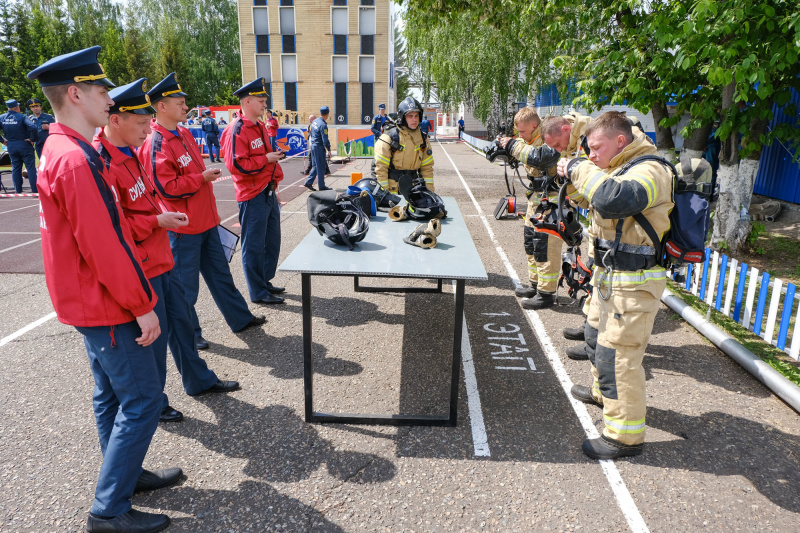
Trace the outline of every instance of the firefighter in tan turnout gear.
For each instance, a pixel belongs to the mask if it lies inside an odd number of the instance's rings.
[[[571,112],[563,116],[555,116],[546,118],[542,123],[541,129],[542,137],[544,143],[562,154],[562,157],[571,158],[585,156],[581,145],[583,140],[584,132],[591,121],[591,117],[582,115],[576,112]],[[566,350],[567,357],[576,360],[584,360],[589,359],[582,344],[576,347],[571,347]],[[564,337],[570,340],[584,340],[584,326],[577,328],[564,328],[563,333]],[[584,314],[587,314],[592,296],[589,295],[584,305]],[[592,244],[590,239],[588,252],[586,259],[593,258]]]
[[[669,214],[672,208],[672,176],[668,168],[655,161],[642,161],[628,168],[622,167],[637,157],[656,154],[656,149],[643,133],[633,134],[630,121],[620,112],[607,112],[591,122],[585,133],[589,150],[589,161],[578,159],[562,159],[558,164],[559,174],[570,179],[577,190],[577,198],[583,206],[591,204],[594,209],[591,232],[594,236],[595,261],[593,283],[595,293],[591,301],[586,335],[593,378],[592,387],[574,385],[571,392],[580,401],[602,406],[605,426],[601,438],[585,440],[583,452],[593,459],[610,459],[642,453],[645,434],[645,374],[642,361],[666,282],[666,271],[660,264],[660,239],[669,228]],[[588,329],[597,330],[596,342],[591,339]]]
[[[398,182],[401,176],[410,175],[412,179],[421,176],[425,181],[425,185],[430,191],[434,191],[433,170],[434,162],[431,147],[426,135],[421,132],[419,128],[422,112],[421,104],[412,97],[408,97],[401,102],[398,107],[398,123],[397,127],[391,127],[388,121],[384,124],[384,132],[375,142],[376,173],[379,184],[393,193],[398,193]]]
[[[518,139],[504,138],[499,141],[512,157],[523,163],[532,187],[528,192],[528,206],[525,218],[524,237],[524,246],[528,261],[529,286],[520,286],[515,289],[515,294],[522,298],[522,306],[529,309],[539,309],[552,306],[555,302],[555,294],[561,269],[561,249],[562,241],[558,235],[541,230],[537,231],[533,222],[543,194],[546,194],[556,202],[558,190],[547,177],[556,175],[554,166],[545,173],[541,170],[540,150],[533,149],[544,145],[541,133],[541,119],[533,108],[527,107],[518,111],[514,118],[514,124],[519,135]]]

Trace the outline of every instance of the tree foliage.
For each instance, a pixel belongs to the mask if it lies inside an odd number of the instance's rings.
[[[4,99],[11,98],[26,100],[32,96],[43,98],[43,94],[36,83],[27,80],[26,73],[53,56],[97,45],[103,46],[99,58],[111,80],[119,85],[131,82],[140,77],[147,77],[152,85],[174,70],[182,86],[189,95],[189,105],[218,105],[235,102],[232,92],[241,82],[237,5],[236,0],[143,0],[123,3],[107,0],[0,0],[0,92]]]

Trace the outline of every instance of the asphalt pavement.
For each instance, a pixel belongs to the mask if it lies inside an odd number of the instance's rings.
[[[647,376],[647,444],[641,456],[610,462],[589,461],[579,449],[584,437],[602,429],[602,410],[573,402],[565,392],[572,383],[589,384],[589,364],[567,359],[561,329],[583,324],[579,308],[562,290],[557,307],[533,313],[522,309],[513,293],[514,279],[527,277],[520,220],[496,220],[490,215],[504,193],[503,170],[451,139],[433,144],[436,192],[456,198],[488,274],[488,282],[467,282],[465,309],[466,336],[457,427],[387,427],[305,423],[304,418],[300,275],[280,272],[274,282],[287,287],[286,304],[250,307],[269,319],[262,328],[235,335],[228,329],[204,286],[196,308],[211,348],[201,354],[222,379],[239,379],[243,389],[230,394],[190,398],[183,392],[175,365],[168,361],[167,391],[173,406],[186,414],[183,422],[160,425],[145,461],[145,468],[182,467],[186,477],[176,486],[132,498],[137,508],[171,515],[173,532],[371,531],[797,531],[800,515],[800,416],[666,308],[660,310],[644,363]],[[54,319],[42,272],[36,200],[4,197],[0,204],[0,362],[5,379],[0,398],[0,531],[83,531],[101,459],[91,402],[93,384],[81,335]],[[397,293],[354,293],[351,278],[324,277],[312,283],[315,366],[315,407],[317,411],[445,414],[453,328],[453,287],[446,282],[443,294]],[[282,261],[312,229],[308,222],[300,159],[286,163],[282,189]],[[214,185],[220,214],[226,226],[238,232],[233,182],[223,179]],[[327,184],[344,191],[352,172],[370,172],[368,159],[332,165]],[[239,252],[230,264],[237,285],[247,296]],[[409,282],[425,288],[429,281]]]

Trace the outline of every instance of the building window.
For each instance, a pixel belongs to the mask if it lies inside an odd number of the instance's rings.
[[[374,6],[375,4],[374,0],[361,0],[361,5],[370,6]]]
[[[268,7],[253,7],[253,30],[255,35],[269,35],[268,12]]]
[[[373,116],[373,99],[374,87],[372,83],[361,83],[362,95],[361,124],[371,124]]]
[[[295,35],[282,35],[282,53],[296,53]]]
[[[297,55],[281,55],[282,81],[285,83],[295,83],[298,81],[297,72]]]
[[[334,83],[343,82],[348,82],[348,57],[340,57],[332,56],[332,80]]]
[[[293,6],[294,4],[294,0],[280,0],[280,5],[283,6]]]
[[[267,83],[272,82],[270,55],[264,54],[256,54],[256,77],[263,77]]]
[[[371,56],[363,56],[359,58],[359,82],[364,83],[375,83],[375,58]]]
[[[347,4],[347,0],[334,0],[333,5],[336,6],[346,6]]]
[[[253,5],[258,6],[265,6],[267,5],[267,1],[265,0],[254,0]]]
[[[295,34],[295,16],[293,7],[279,7],[280,19],[280,33],[283,35],[291,35]]]
[[[361,35],[361,54],[368,55],[374,55],[374,35]]]
[[[334,83],[335,91],[335,96],[334,100],[335,104],[335,115],[334,120],[335,124],[347,124],[347,119],[348,115],[347,110],[347,83]]]
[[[331,22],[332,34],[337,35],[347,35],[349,26],[348,21],[348,8],[344,7],[333,7],[331,10]]]
[[[372,35],[376,34],[376,19],[375,8],[371,7],[359,7],[359,35]]]

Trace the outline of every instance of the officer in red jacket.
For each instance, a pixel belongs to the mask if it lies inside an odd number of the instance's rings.
[[[107,87],[113,87],[97,60],[100,46],[54,57],[29,73],[27,78],[39,81],[56,117],[40,160],[39,175],[40,225],[46,279],[52,302],[60,322],[74,326],[83,335],[95,384],[93,403],[103,460],[86,529],[90,532],[138,531],[143,533],[163,530],[169,523],[169,516],[132,510],[130,500],[135,490],[152,490],[178,481],[181,469],[167,469],[154,472],[143,471],[142,463],[158,423],[163,391],[153,344],[161,333],[155,309],[157,297],[145,274],[136,252],[136,245],[119,205],[119,191],[106,178],[104,163],[89,142],[96,128],[107,125],[111,101]]]
[[[170,211],[185,213],[189,221],[188,225],[168,231],[175,264],[174,270],[183,284],[194,329],[197,349],[205,349],[209,346],[203,337],[195,307],[199,291],[199,275],[202,274],[207,286],[230,328],[236,332],[265,323],[265,316],[253,316],[234,283],[217,228],[220,220],[211,182],[220,176],[220,169],[206,169],[197,145],[189,130],[177,124],[183,120],[188,109],[185,103],[185,95],[172,72],[147,93],[157,113],[152,130],[139,151],[140,161]]]
[[[260,119],[266,108],[266,89],[262,77],[233,92],[240,99],[241,109],[239,116],[223,132],[221,141],[225,164],[232,175],[239,207],[239,220],[242,230],[242,261],[251,301],[264,304],[282,303],[284,298],[276,295],[284,292],[284,288],[273,285],[271,281],[276,273],[281,242],[280,207],[276,195],[278,183],[283,179],[283,172],[278,162],[285,154],[271,150],[267,141],[267,127]]]
[[[193,395],[212,392],[229,392],[240,388],[237,381],[221,381],[199,355],[196,348],[193,329],[183,288],[177,276],[171,272],[174,265],[167,230],[187,226],[188,220],[185,214],[166,211],[150,179],[144,172],[132,147],[140,147],[150,132],[150,118],[155,112],[146,93],[146,77],[141,79],[113,90],[109,94],[115,103],[110,110],[109,124],[95,137],[93,143],[107,167],[109,180],[120,194],[120,203],[131,230],[145,272],[158,298],[155,310],[162,328],[162,333],[153,345],[159,364],[159,370],[162,387],[166,381],[166,355],[168,343],[181,377],[186,394]],[[164,422],[181,420],[184,415],[170,406],[165,392],[160,420]]]

